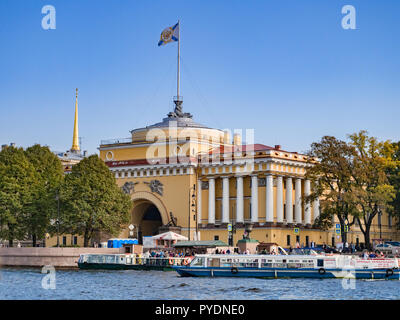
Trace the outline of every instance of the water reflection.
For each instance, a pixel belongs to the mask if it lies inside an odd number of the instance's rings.
[[[122,271],[70,270],[56,270],[56,290],[46,290],[41,287],[42,280],[44,275],[40,273],[40,269],[4,269],[0,270],[1,276],[0,285],[1,299],[159,299],[261,299],[265,300],[274,299],[292,300],[319,299],[400,299],[399,288],[400,282],[395,280],[389,281],[374,281],[356,280],[355,290],[343,290],[341,279],[265,279],[243,278],[181,278],[174,272],[120,270]]]

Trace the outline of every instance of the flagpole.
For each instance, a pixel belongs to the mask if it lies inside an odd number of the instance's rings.
[[[178,46],[177,63],[177,99],[179,102],[179,95],[180,77],[180,20],[178,20]]]

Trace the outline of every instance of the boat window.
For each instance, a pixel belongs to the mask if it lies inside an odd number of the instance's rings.
[[[209,258],[208,261],[208,267],[219,267],[220,265],[220,259],[218,258]]]
[[[282,261],[277,261],[277,262],[272,264],[272,267],[279,268],[287,268],[287,266],[286,262],[282,263]],[[282,260],[285,261],[287,260]]]
[[[202,258],[196,257],[191,264],[191,266],[203,266],[204,264],[204,258]]]
[[[263,262],[261,265],[261,267],[272,267],[272,263],[270,262]],[[270,261],[269,259],[268,261]]]
[[[239,262],[239,266],[242,267],[251,268],[258,267],[258,259],[241,259]]]
[[[317,266],[319,267],[323,267],[324,263],[324,260],[322,259],[318,259],[317,262]]]
[[[292,263],[288,263],[287,266],[289,268],[312,268],[314,267],[313,263],[310,263],[306,261],[302,261],[301,263],[299,262]]]

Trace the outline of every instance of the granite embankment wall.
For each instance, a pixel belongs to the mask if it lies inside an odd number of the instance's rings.
[[[56,267],[62,267],[69,268],[78,267],[77,264],[80,254],[112,254],[123,253],[123,249],[115,248],[40,248],[42,247],[34,248],[30,248],[0,248],[0,266],[36,267],[41,267],[46,265],[50,265]]]

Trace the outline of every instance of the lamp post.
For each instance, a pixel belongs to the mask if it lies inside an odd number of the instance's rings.
[[[382,224],[381,226],[382,211],[380,206],[378,206],[378,221],[380,233],[380,240],[382,243],[382,232],[381,228]]]
[[[197,235],[197,223],[196,204],[195,205],[196,197],[195,193],[196,189],[196,185],[194,183],[193,186],[189,188],[189,204],[188,223],[188,239],[190,242],[190,228],[191,222],[190,224],[191,218],[192,211],[194,214],[195,212],[196,231],[196,237]]]
[[[60,207],[60,203],[59,192],[57,189],[56,194],[56,198],[55,198],[57,201],[57,218],[56,222],[57,228],[57,247],[59,247],[59,228],[60,220],[59,222]]]

